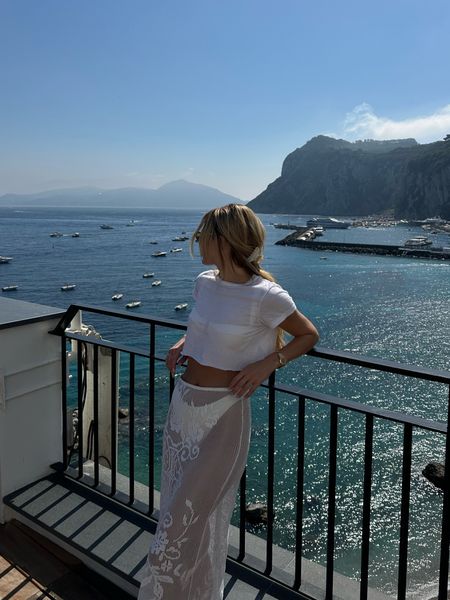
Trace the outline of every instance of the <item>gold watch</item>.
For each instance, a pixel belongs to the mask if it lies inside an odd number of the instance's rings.
[[[276,352],[278,360],[278,364],[276,368],[281,368],[287,365],[287,360],[285,356],[281,352],[277,351],[279,352]]]

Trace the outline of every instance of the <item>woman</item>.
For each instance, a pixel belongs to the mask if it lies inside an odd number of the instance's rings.
[[[189,317],[187,332],[168,352],[166,364],[173,376],[177,365],[188,363],[185,372],[177,379],[164,430],[160,517],[150,548],[138,600],[218,600],[222,598],[229,525],[239,482],[247,460],[250,434],[250,396],[273,371],[310,350],[319,338],[316,328],[296,307],[291,297],[260,266],[265,235],[264,226],[252,210],[243,205],[230,204],[207,212],[191,238],[191,253],[194,241],[198,239],[203,265],[215,265],[217,269],[202,272],[197,278],[193,295],[196,303]],[[283,330],[294,338],[283,346]]]

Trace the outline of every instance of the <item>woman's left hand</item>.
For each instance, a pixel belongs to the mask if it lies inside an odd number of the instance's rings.
[[[278,362],[275,352],[265,358],[248,365],[237,374],[230,382],[229,387],[234,395],[246,399],[250,397],[251,395],[259,386],[276,368]]]

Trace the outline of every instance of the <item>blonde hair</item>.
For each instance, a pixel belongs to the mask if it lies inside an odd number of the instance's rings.
[[[275,282],[275,278],[267,271],[261,268],[261,264],[263,257],[263,249],[265,238],[265,228],[261,221],[248,206],[237,204],[229,204],[208,211],[202,218],[190,240],[190,253],[194,256],[194,242],[198,240],[199,234],[206,243],[221,236],[227,241],[230,247],[230,253],[231,261],[237,266],[242,268],[250,275],[258,275],[267,280]],[[278,350],[284,346],[283,336],[283,330],[278,327],[276,346]],[[219,251],[222,256],[221,248],[219,244]]]

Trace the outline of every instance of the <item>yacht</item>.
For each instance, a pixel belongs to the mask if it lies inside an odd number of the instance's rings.
[[[154,272],[143,273],[143,278],[150,278],[154,277]]]
[[[414,237],[409,239],[404,243],[404,247],[421,247],[432,244],[432,241],[426,236],[416,236]]]
[[[18,289],[18,285],[8,285],[10,286],[6,286],[2,287],[2,291],[7,292],[12,291],[16,291]]]
[[[50,237],[57,238],[63,237],[63,233],[59,232],[52,232],[50,235]]]
[[[178,311],[179,310],[183,310],[187,308],[188,304],[189,303],[180,303],[173,308]]]
[[[76,238],[80,237],[80,233],[78,232],[74,232],[72,235],[73,238]]]
[[[135,308],[141,305],[141,301],[132,301],[126,304],[126,308],[131,309],[131,308]]]
[[[334,228],[344,229],[348,228],[351,224],[350,222],[340,221],[332,217],[317,217],[311,219],[307,221],[306,226],[309,227],[316,227],[321,226],[325,229]]]
[[[435,225],[439,225],[445,223],[445,222],[446,221],[439,216],[435,216],[437,217],[427,218],[422,221],[423,224]]]
[[[182,252],[182,248],[173,248],[169,251],[172,253],[175,253]]]
[[[62,286],[61,285],[61,290],[64,291],[68,291],[72,290],[76,288],[76,284],[66,284]]]
[[[12,259],[12,257],[2,256],[0,256],[0,264],[4,264],[9,263]]]
[[[157,251],[151,254],[153,255],[151,256],[156,257],[161,257],[166,256],[167,252],[163,251]]]
[[[121,293],[116,293],[118,294],[114,294],[111,299],[114,301],[116,301],[120,300],[123,296],[123,294]]]
[[[320,236],[323,235],[324,230],[323,226],[319,225],[320,226],[313,227],[313,230],[316,236]]]
[[[161,280],[156,280],[154,281],[153,281],[151,285],[153,286],[157,286],[161,285]]]

